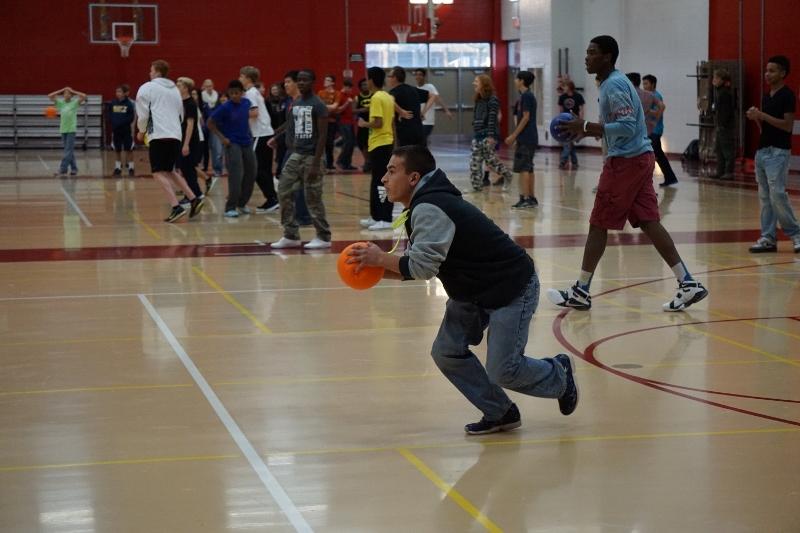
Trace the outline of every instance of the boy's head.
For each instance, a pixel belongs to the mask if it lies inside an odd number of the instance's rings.
[[[186,97],[190,96],[191,92],[194,88],[194,82],[192,78],[186,77],[180,77],[176,80],[176,84],[182,96]]]
[[[765,70],[765,79],[767,83],[771,85],[781,83],[789,73],[790,69],[790,64],[789,59],[785,56],[779,55],[777,56],[773,56],[768,59]]]
[[[641,84],[641,77],[640,73],[636,72],[631,72],[626,74],[626,75],[633,85],[634,87],[639,88],[640,88]]]
[[[296,97],[298,93],[297,84],[297,80],[299,72],[296,70],[291,70],[285,74],[284,79],[284,89],[287,95],[292,98]]]
[[[730,85],[731,81],[731,76],[728,70],[723,68],[719,68],[714,70],[713,74],[712,83],[714,87],[718,87]]]
[[[244,90],[243,84],[238,79],[229,81],[227,89],[227,94],[231,101],[236,104],[240,104]]]
[[[329,89],[334,88],[336,79],[335,75],[331,74],[329,74],[325,76],[323,84],[324,88]]]
[[[366,78],[361,78],[358,83],[359,89],[361,93],[368,93],[369,89],[368,83]]]
[[[214,85],[212,80],[210,79],[205,79],[202,85],[202,89],[207,92],[210,93],[214,90]]]
[[[613,69],[619,55],[619,49],[617,41],[613,37],[606,35],[603,35],[592,38],[588,47],[585,61],[587,72],[591,74],[596,74],[601,71]]]
[[[150,80],[160,77],[165,78],[168,76],[169,69],[169,65],[166,61],[162,60],[156,60],[151,63],[150,74]]]
[[[657,78],[651,74],[646,74],[642,79],[642,84],[644,90],[652,92],[656,90],[657,84]]]
[[[422,177],[436,169],[435,159],[427,147],[418,145],[408,145],[394,149],[388,164],[386,173],[381,180],[386,189],[389,201],[402,203],[408,207],[412,193]]]
[[[307,69],[299,71],[297,79],[297,87],[300,93],[304,96],[310,95],[313,89],[313,84],[315,80],[315,75],[313,71],[314,70]]]
[[[386,76],[385,72],[382,68],[378,67],[370,67],[367,71],[367,78],[369,82],[375,90],[382,89],[384,85]]]
[[[426,69],[422,68],[418,68],[413,71],[414,72],[415,80],[418,86],[425,84],[426,80],[427,73]]]
[[[259,69],[253,66],[245,66],[240,69],[240,73],[239,80],[245,87],[249,87],[253,85],[258,83],[260,78],[260,73]]]
[[[388,74],[390,88],[393,88],[401,84],[405,83],[406,77],[406,72],[404,68],[400,66],[396,66],[391,68],[389,75]]]
[[[523,70],[518,73],[515,78],[515,82],[517,90],[521,91],[527,89],[531,87],[535,79],[534,74],[528,71]]]
[[[126,84],[122,84],[117,87],[115,91],[115,95],[118,100],[121,100],[127,97],[128,97],[130,90],[129,86]]]
[[[70,101],[72,97],[72,93],[69,89],[66,89],[62,92],[62,96],[65,102],[69,102]]]

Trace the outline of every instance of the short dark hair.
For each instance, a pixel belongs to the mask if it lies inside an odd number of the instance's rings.
[[[639,88],[641,84],[641,77],[640,73],[636,72],[631,72],[626,74],[626,75],[631,82],[634,86],[634,87]]]
[[[642,79],[647,81],[651,83],[653,85],[653,89],[657,87],[657,77],[651,74],[646,74]]]
[[[406,72],[404,68],[400,66],[393,66],[392,69],[392,73],[396,80],[400,83],[404,83],[406,78]]]
[[[233,89],[237,89],[242,92],[244,92],[244,88],[242,83],[237,79],[233,80],[231,80],[228,84],[227,89],[229,90]]]
[[[619,53],[619,47],[617,41],[612,37],[608,35],[601,35],[593,38],[590,42],[596,44],[597,46],[603,54],[611,54],[611,64],[614,65],[618,59]]]
[[[427,69],[423,68],[416,68],[415,70],[414,68],[414,73],[420,73],[424,76],[427,76]]]
[[[169,65],[166,61],[158,59],[152,62],[151,65],[162,77],[167,77],[169,70]]]
[[[714,70],[713,75],[720,78],[723,82],[729,82],[732,80],[730,72],[727,69],[723,68],[719,68]]]
[[[517,73],[516,78],[522,81],[525,87],[530,87],[533,83],[535,79],[535,75],[527,70],[524,70]]]
[[[327,74],[326,73],[325,78],[331,78],[331,79],[334,83],[336,80],[336,76],[333,74]]]
[[[315,82],[316,78],[314,71],[310,69],[303,69],[298,72],[298,77],[300,73],[304,73],[310,76],[311,80]]]
[[[435,170],[437,165],[434,157],[427,147],[422,145],[406,145],[394,149],[391,155],[403,158],[405,168],[407,173],[416,172],[423,176]]]
[[[382,68],[378,67],[370,67],[367,72],[367,78],[373,82],[376,87],[381,88],[384,86],[386,74]]]
[[[289,70],[284,76],[284,80],[285,78],[289,78],[296,83],[299,72],[298,70]]]
[[[130,92],[130,88],[128,84],[122,84],[117,87],[117,88],[123,92],[123,94],[127,94]]]
[[[345,78],[343,81],[343,86],[347,87],[351,87],[353,86],[353,82],[351,78]]]
[[[767,62],[776,64],[780,66],[784,72],[785,75],[788,75],[790,71],[790,63],[789,59],[785,56],[781,55],[776,55],[778,56],[773,56],[768,59]]]

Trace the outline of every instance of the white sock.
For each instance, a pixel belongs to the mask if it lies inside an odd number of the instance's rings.
[[[128,162],[127,165],[128,169],[133,169],[134,167],[134,166],[133,162]]]
[[[115,169],[121,169],[121,163],[118,159],[115,163]]]
[[[585,290],[588,290],[594,273],[581,270],[580,275],[578,281],[579,286]]]
[[[693,279],[691,275],[686,268],[683,262],[682,261],[671,267],[671,268],[678,282],[688,281]]]

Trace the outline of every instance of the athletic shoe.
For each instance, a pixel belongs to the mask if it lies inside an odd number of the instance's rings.
[[[799,234],[792,237],[793,247],[794,254],[795,253],[800,253],[800,234]]]
[[[536,197],[535,196],[531,196],[529,197],[528,198],[528,206],[526,207],[533,208],[538,207],[539,203]]]
[[[199,213],[202,209],[204,205],[204,196],[200,196],[192,200],[190,206],[191,204],[190,210],[189,217],[192,218]]]
[[[358,168],[354,166],[350,165],[346,166],[340,166],[341,170],[346,171],[354,171],[358,170]]]
[[[559,165],[559,169],[566,169],[567,167],[567,163],[565,162],[560,162]]]
[[[262,214],[275,211],[279,209],[279,202],[276,200],[269,200],[260,206],[256,208],[256,214]]]
[[[527,198],[523,197],[520,197],[519,201],[511,206],[513,207],[511,208],[518,209],[519,209],[527,207],[528,202]]]
[[[188,197],[184,196],[179,202],[180,205],[185,207],[191,205],[191,200],[188,199]]]
[[[306,249],[312,250],[321,249],[326,249],[331,247],[331,242],[320,239],[316,237],[302,247]]]
[[[366,228],[368,228],[378,222],[371,218],[361,219],[360,222],[361,227]]]
[[[55,174],[54,172],[54,177],[62,178],[66,178],[67,177],[67,173],[65,172],[56,172]]]
[[[213,176],[211,177],[206,179],[206,194],[210,193],[216,184],[218,182],[219,178],[218,176]]]
[[[377,221],[373,224],[366,228],[370,231],[376,231],[393,230],[392,223],[387,221]]]
[[[561,413],[566,416],[572,414],[576,409],[579,399],[579,392],[577,384],[574,378],[574,366],[572,358],[566,354],[561,353],[553,358],[562,365],[566,373],[566,385],[564,393],[558,399],[559,408]]]
[[[239,212],[235,209],[232,209],[225,211],[223,216],[229,218],[235,218],[239,217]]]
[[[676,185],[678,182],[677,178],[672,180],[664,180],[666,181],[660,183],[658,187],[666,187],[674,185]]]
[[[750,253],[770,253],[777,252],[777,244],[773,241],[765,237],[760,237],[754,245],[748,248]]]
[[[241,214],[248,215],[252,214],[252,210],[248,207],[246,206],[242,206],[244,207],[239,207],[238,209]]]
[[[300,240],[289,239],[283,236],[281,239],[275,242],[271,243],[271,248],[278,249],[293,248],[297,248],[301,247],[302,243]]]
[[[128,173],[129,177],[135,177],[134,167],[129,167],[128,169]]]
[[[113,172],[113,175],[116,176],[121,176],[122,174],[122,169],[120,168],[115,168]]]
[[[547,294],[548,299],[554,304],[560,307],[564,307],[573,308],[579,310],[587,310],[591,308],[591,295],[576,283],[566,290],[548,289]]]
[[[74,177],[78,175],[78,171],[76,169],[75,171],[72,171],[68,174],[73,177]]]
[[[180,205],[178,205],[173,207],[169,215],[164,221],[169,223],[174,222],[185,215],[188,210]]]
[[[679,283],[678,292],[673,300],[663,305],[663,310],[667,312],[672,312],[681,311],[698,302],[705,298],[708,294],[707,290],[701,283],[694,280],[688,280]]]
[[[510,189],[510,180],[502,179],[502,191],[504,192],[508,192]]]
[[[490,421],[483,417],[479,422],[467,424],[464,428],[466,433],[470,435],[480,435],[512,430],[521,426],[521,417],[518,408],[513,402],[511,406],[508,410],[499,420],[494,421]]]

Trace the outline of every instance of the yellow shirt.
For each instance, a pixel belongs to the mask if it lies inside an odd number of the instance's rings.
[[[368,151],[371,151],[381,146],[394,144],[393,123],[395,113],[394,106],[394,98],[388,93],[382,90],[378,90],[371,97],[369,109],[369,122],[372,122],[375,117],[382,117],[382,126],[379,128],[370,128],[368,140]]]

